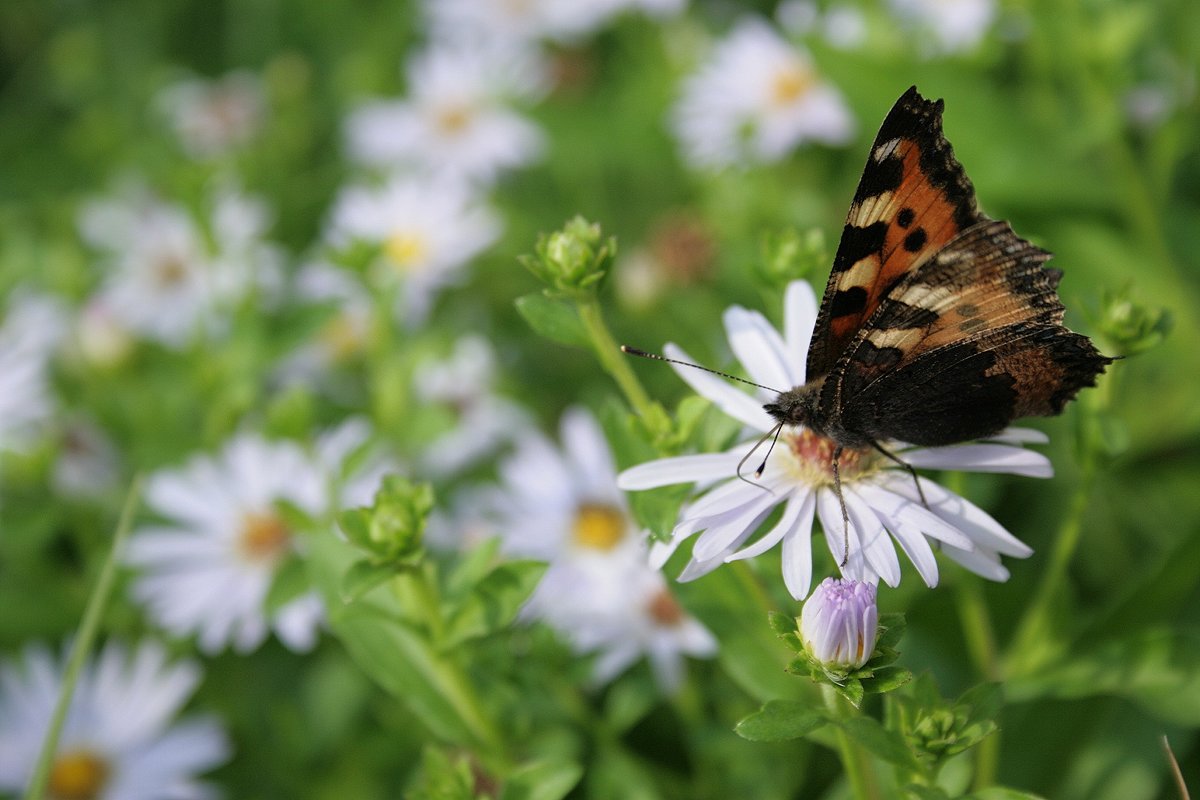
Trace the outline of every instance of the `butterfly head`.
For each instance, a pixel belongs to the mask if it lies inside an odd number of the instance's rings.
[[[819,432],[824,432],[824,416],[820,409],[820,397],[824,378],[779,393],[773,402],[765,404],[764,409],[776,422],[788,426],[803,426]]]

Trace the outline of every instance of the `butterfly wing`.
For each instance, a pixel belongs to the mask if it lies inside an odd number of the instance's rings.
[[[878,440],[897,439],[921,445],[940,445],[995,434],[1016,417],[1055,415],[1082,387],[1092,385],[1111,359],[1100,355],[1088,339],[1062,326],[1064,310],[1056,291],[1061,272],[1043,267],[1050,255],[1016,235],[1006,221],[989,221],[969,228],[895,286],[848,347],[830,377],[836,382],[838,412],[843,426]]]
[[[943,101],[927,101],[912,87],[896,102],[882,124],[851,205],[821,305],[808,357],[807,376],[809,380],[828,374],[844,350],[893,287],[963,230],[987,218],[976,207],[974,191],[942,133]]]

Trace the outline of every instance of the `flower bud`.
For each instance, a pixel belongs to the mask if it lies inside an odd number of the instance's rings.
[[[859,668],[870,659],[874,649],[878,627],[878,612],[876,604],[876,587],[872,584],[843,579],[826,578],[815,590],[803,607],[799,623],[800,634],[810,657],[828,669],[847,670]]]
[[[604,277],[616,250],[616,241],[611,237],[603,240],[600,227],[578,216],[567,222],[561,231],[539,237],[534,255],[521,257],[522,263],[557,294],[572,296],[592,290]]]

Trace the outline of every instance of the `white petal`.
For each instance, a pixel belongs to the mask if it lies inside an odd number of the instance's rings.
[[[579,408],[571,408],[564,413],[560,425],[563,448],[582,485],[578,487],[587,496],[612,499],[614,479],[616,471],[608,445],[598,424],[591,414]]]
[[[731,417],[762,432],[770,430],[774,425],[770,417],[755,398],[739,390],[712,374],[679,365],[671,364],[678,375],[698,393],[715,404],[719,408]],[[664,353],[670,358],[679,360],[692,361],[686,352],[672,343],[667,343],[664,347]]]
[[[805,503],[811,503],[811,493],[799,489],[787,498],[784,512],[777,524],[767,533],[751,544],[727,556],[725,562],[730,562],[758,556],[767,551],[779,543],[796,524]],[[811,517],[812,509],[809,508],[809,525],[811,529]]]
[[[943,551],[947,557],[973,572],[988,579],[999,582],[1007,581],[1010,575],[1009,571],[1000,563],[999,558],[994,552],[977,549],[973,551],[967,551],[945,545]]]
[[[801,507],[796,522],[784,537],[782,552],[782,568],[785,584],[793,598],[799,601],[806,597],[811,587],[812,573],[812,523],[816,505],[816,495],[811,493],[801,501],[793,504]]]
[[[879,485],[861,484],[858,490],[876,512],[886,523],[890,520],[909,525],[930,537],[951,545],[970,550],[974,546],[967,536],[922,505],[909,476],[893,473],[880,480]],[[912,491],[910,500],[909,493],[895,490],[896,485]]]
[[[828,547],[843,576],[852,579],[862,581],[875,577],[872,571],[867,568],[854,525],[844,528],[841,512],[841,508],[833,491],[820,489],[817,493],[817,513],[821,521]],[[846,564],[842,566],[843,554],[846,554]]]
[[[805,281],[792,281],[787,287],[784,305],[785,339],[793,386],[803,385],[806,380],[807,357],[816,318],[817,310],[816,300],[811,285]]]
[[[717,557],[726,552],[736,540],[752,533],[751,523],[761,515],[781,502],[782,498],[776,495],[761,495],[745,506],[733,519],[720,526],[714,526],[705,531],[696,542],[693,551],[693,559],[704,561]]]
[[[626,469],[617,476],[617,487],[627,491],[642,490],[683,483],[703,483],[731,477],[742,456],[737,453],[718,453],[689,455],[654,460]]]
[[[1016,474],[1029,477],[1048,478],[1053,476],[1053,468],[1048,458],[1040,453],[1028,449],[1000,444],[977,443],[935,448],[912,450],[903,454],[903,460],[914,467],[925,468]]]
[[[723,315],[727,336],[734,354],[755,382],[773,388],[776,394],[791,388],[789,371],[786,365],[787,352],[782,338],[772,325],[760,313],[747,310],[739,306],[731,306]]]
[[[927,539],[919,529],[902,519],[880,517],[916,569],[928,587],[934,587],[938,584],[939,572],[936,559]]]
[[[1048,435],[1039,430],[1021,427],[1010,427],[993,436],[988,437],[987,441],[1014,444],[1044,444],[1049,442]]]
[[[883,524],[863,499],[847,487],[843,491],[849,517],[857,533],[865,558],[875,572],[890,586],[897,586],[901,577],[898,557]]]
[[[921,485],[934,513],[945,521],[968,536],[976,546],[1014,557],[1027,557],[1033,552],[1031,548],[1016,538],[988,514],[965,499],[952,493],[935,483],[922,479]]]

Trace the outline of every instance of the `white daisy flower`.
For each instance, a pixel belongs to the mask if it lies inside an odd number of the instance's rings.
[[[858,7],[847,5],[832,5],[823,13],[812,0],[787,0],[777,7],[775,17],[784,30],[795,36],[818,34],[831,45],[839,49],[851,49],[862,45],[866,38],[867,30],[866,18]]]
[[[494,179],[500,172],[528,164],[539,156],[545,143],[538,127],[507,107],[505,97],[538,94],[544,79],[527,63],[514,63],[514,59],[490,56],[484,49],[442,46],[416,56],[408,65],[409,96],[405,99],[367,103],[351,113],[346,124],[347,145],[351,159],[370,166],[415,170],[485,183]]]
[[[930,54],[963,52],[974,49],[985,35],[995,16],[996,8],[994,0],[889,0],[890,8],[899,19],[925,36],[920,37],[917,41],[930,42]]]
[[[22,450],[34,443],[55,413],[56,406],[50,381],[50,361],[66,330],[66,313],[57,301],[49,297],[18,290],[8,300],[8,311],[0,327],[0,452]]]
[[[838,90],[820,77],[806,52],[788,43],[763,21],[749,18],[740,23],[717,47],[705,65],[684,81],[682,97],[671,113],[672,128],[682,143],[685,159],[698,168],[717,168],[736,164],[765,163],[780,160],[801,144],[809,140],[837,146],[851,140],[855,124]]]
[[[199,800],[216,796],[216,792],[195,777],[229,760],[230,742],[215,719],[195,717],[178,723],[172,720],[200,683],[200,667],[192,661],[169,662],[163,646],[147,641],[132,651],[112,642],[83,667],[72,698],[49,778],[48,797],[102,800]],[[29,646],[19,662],[0,665],[0,792],[18,793],[27,787],[62,686],[66,658],[60,662],[43,647]]]
[[[582,2],[576,0],[425,0],[424,7],[434,38],[439,40],[465,42],[500,48],[526,48],[544,39],[566,42],[577,40],[595,31],[604,23],[611,12],[609,0],[601,2]]]
[[[694,579],[729,561],[755,556],[783,542],[783,579],[796,600],[807,596],[812,579],[812,522],[819,516],[834,563],[842,562],[845,545],[840,505],[834,492],[831,465],[833,442],[803,427],[786,427],[770,452],[762,478],[753,484],[736,476],[738,465],[760,437],[759,433],[725,453],[688,455],[649,462],[624,471],[618,480],[621,488],[633,491],[696,481],[706,489],[684,509],[669,544],[655,545],[654,560],[661,564],[680,543],[702,531],[680,580]],[[929,587],[937,584],[938,570],[930,540],[950,559],[990,580],[1005,581],[1009,575],[999,556],[1027,557],[1032,551],[985,512],[926,478],[919,481],[929,507],[925,506],[910,474],[874,451],[845,451],[840,459],[843,496],[849,517],[848,558],[840,572],[849,579],[898,585],[901,567],[893,541],[899,545]],[[811,288],[804,282],[793,282],[786,292],[784,333],[779,334],[761,314],[735,306],[725,312],[724,323],[733,352],[755,382],[782,389],[804,385],[807,352],[818,309]],[[1046,478],[1053,474],[1048,458],[1015,445],[1046,440],[1038,431],[1011,429],[987,441],[933,448],[910,447],[898,442],[881,444],[913,467],[1017,474]],[[755,397],[710,374],[676,366],[677,373],[699,393],[752,430],[765,433],[776,425],[761,406],[775,396],[760,389]],[[777,523],[754,541],[749,541],[776,507],[783,508]],[[670,357],[689,360],[681,349],[669,343],[664,350]]]
[[[216,80],[189,79],[174,84],[161,91],[157,99],[157,106],[167,118],[184,148],[193,158],[207,159],[221,156],[251,140],[262,128],[265,113],[265,101],[260,80],[248,71],[236,71]]]
[[[418,365],[414,377],[415,392],[423,402],[441,405],[451,409],[457,420],[453,428],[426,446],[422,460],[424,468],[436,477],[452,475],[469,467],[529,430],[531,423],[525,411],[515,403],[495,394],[495,353],[483,337],[471,335],[458,340],[449,358],[425,361]]]
[[[437,292],[460,279],[467,263],[498,238],[501,228],[499,220],[477,200],[473,193],[462,183],[398,177],[382,187],[353,186],[343,190],[333,210],[329,238],[334,247],[342,247],[358,242],[380,247],[381,251],[373,276],[380,285],[399,285],[398,312],[408,325],[418,325],[423,321]]]
[[[314,592],[285,604],[268,618],[264,603],[276,571],[297,546],[295,535],[277,507],[283,500],[315,518],[328,509],[328,472],[294,442],[268,441],[255,434],[240,434],[227,443],[218,456],[194,456],[184,467],[157,472],[147,481],[146,500],[151,509],[170,523],[143,526],[132,534],[125,560],[143,571],[133,583],[133,594],[160,625],[179,637],[197,633],[200,650],[212,654],[228,646],[245,653],[259,646],[271,628],[290,649],[304,651],[313,647],[323,610]]]
[[[109,316],[134,333],[173,347],[183,347],[203,328],[216,328],[223,321],[217,311],[241,300],[256,288],[270,292],[279,285],[282,260],[276,248],[262,240],[268,220],[263,205],[229,188],[222,188],[214,196],[210,228],[212,243],[187,210],[141,194],[93,202],[84,208],[78,224],[83,239],[103,253],[101,265],[106,273],[96,300]]]
[[[609,680],[643,654],[648,654],[665,688],[674,688],[682,671],[681,655],[712,656],[716,644],[708,632],[685,613],[666,592],[657,572],[646,564],[646,532],[636,525],[616,484],[615,469],[608,446],[594,418],[580,409],[566,411],[561,423],[562,453],[539,434],[531,433],[519,443],[516,453],[500,464],[502,488],[494,497],[504,549],[512,554],[549,561],[550,566],[526,607],[526,616],[541,619],[564,634],[578,652],[600,652],[595,675],[598,682]]]

